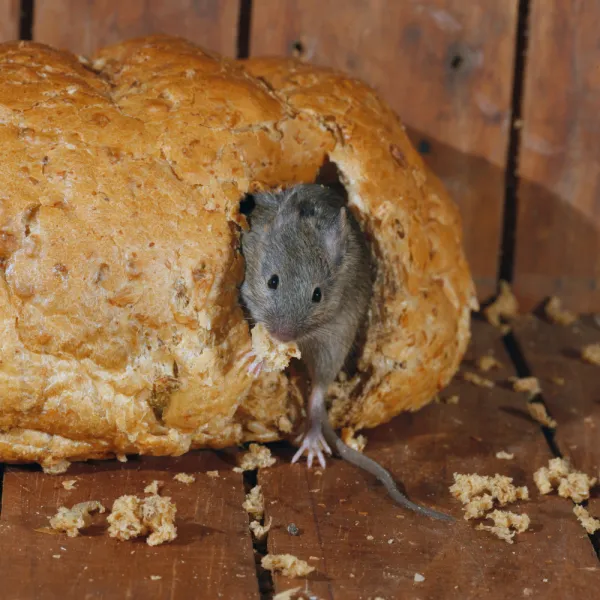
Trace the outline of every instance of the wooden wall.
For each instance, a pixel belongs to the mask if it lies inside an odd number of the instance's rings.
[[[30,30],[31,38],[87,55],[99,47],[129,37],[156,32],[176,33],[227,56],[297,55],[300,59],[339,68],[372,84],[402,117],[415,144],[445,183],[463,211],[466,249],[482,299],[493,293],[500,275],[510,279],[527,309],[550,295],[560,295],[569,306],[581,310],[600,310],[600,47],[597,34],[600,24],[600,3],[590,0],[272,0],[33,0]],[[0,0],[0,40],[27,34],[27,27],[19,26],[19,1]]]

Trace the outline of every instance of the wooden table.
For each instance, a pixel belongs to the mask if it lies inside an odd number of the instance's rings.
[[[474,359],[492,352],[505,366],[487,374],[497,384],[491,389],[480,388],[459,378],[441,396],[459,395],[459,404],[432,404],[415,414],[405,414],[368,433],[367,453],[389,468],[414,500],[450,513],[458,519],[450,524],[424,519],[395,506],[371,478],[338,460],[330,460],[327,469],[306,470],[305,464],[290,466],[291,448],[284,443],[271,446],[278,463],[269,469],[241,474],[233,472],[235,452],[197,452],[175,459],[135,458],[126,463],[111,461],[75,465],[63,476],[47,476],[32,466],[5,467],[0,520],[0,579],[3,599],[206,598],[244,599],[267,598],[296,587],[303,598],[336,599],[556,598],[561,600],[600,597],[599,535],[589,537],[574,518],[571,502],[553,495],[539,496],[531,475],[558,451],[572,459],[576,467],[597,476],[600,464],[600,368],[581,362],[576,352],[583,344],[600,340],[600,329],[590,320],[565,328],[525,316],[515,326],[507,348],[497,329],[475,320],[473,340],[462,369],[477,372]],[[110,508],[114,498],[123,494],[142,494],[144,486],[156,479],[164,481],[163,492],[177,503],[179,536],[174,543],[151,548],[142,541],[119,542],[106,536],[103,516],[78,539],[36,532],[59,507],[86,500],[100,500]],[[532,528],[509,545],[463,520],[461,506],[448,492],[453,473],[506,474],[530,488],[531,500],[513,507],[531,516]],[[544,430],[528,416],[525,397],[512,391],[507,378],[531,372],[540,378],[545,404],[558,423],[556,434]],[[242,508],[244,494],[258,481],[265,494],[266,517],[274,520],[266,544],[254,544],[248,529],[248,516]],[[307,579],[289,579],[264,573],[256,566],[265,552],[294,554],[317,567]],[[177,472],[193,473],[197,480],[189,486],[172,479]],[[600,494],[596,491],[589,504],[590,512],[600,517]],[[502,450],[514,454],[514,460],[498,460],[496,453]],[[77,479],[75,490],[64,490],[62,480]],[[301,535],[288,534],[290,523],[296,524]],[[552,382],[557,377],[565,378],[564,387]],[[218,469],[219,478],[206,474]]]

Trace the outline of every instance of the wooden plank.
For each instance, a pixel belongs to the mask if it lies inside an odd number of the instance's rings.
[[[20,0],[0,0],[0,42],[2,42],[19,39],[20,7]]]
[[[309,471],[304,464],[291,467],[283,463],[258,475],[265,494],[266,516],[274,519],[267,546],[271,553],[292,553],[318,567],[307,579],[307,591],[320,598],[475,598],[498,599],[527,597],[562,598],[591,597],[598,584],[599,565],[591,544],[573,515],[571,502],[554,496],[539,496],[532,481],[532,470],[546,463],[551,454],[539,428],[526,414],[523,397],[511,391],[505,381],[514,371],[508,368],[492,373],[497,385],[492,390],[479,388],[463,381],[455,381],[444,395],[460,394],[459,405],[431,405],[415,414],[403,414],[390,423],[368,433],[367,452],[402,480],[411,499],[454,515],[458,521],[450,524],[430,520],[396,507],[370,478],[338,460],[331,460],[324,472]],[[449,493],[453,472],[493,475],[498,472],[513,477],[517,485],[528,485],[532,500],[508,507],[518,513],[525,512],[531,517],[531,531],[517,536],[514,546],[474,529],[474,524],[463,520],[460,505]],[[469,352],[469,360],[492,350],[505,365],[510,365],[495,329],[476,322],[474,341]],[[303,581],[275,577],[276,592],[300,586],[307,595]],[[514,460],[499,460],[494,455],[502,450],[515,454]],[[286,526],[293,521],[300,529],[302,535],[290,536]],[[421,583],[414,580],[416,572],[425,578]]]
[[[163,33],[182,36],[206,48],[232,57],[236,55],[239,2],[231,0],[126,0],[105,0],[101,2],[74,0],[36,0],[33,33],[34,40],[67,49],[79,54],[90,55],[101,47],[135,37],[156,33]]]
[[[67,475],[47,476],[32,467],[10,467],[5,474],[0,530],[0,576],[3,588],[2,597],[21,600],[39,598],[49,599],[74,598],[233,598],[238,599],[259,598],[252,545],[248,530],[248,516],[242,508],[245,493],[241,475],[232,472],[230,464],[212,452],[199,452],[176,458],[143,458],[121,464],[114,461],[72,465]],[[62,505],[71,506],[80,501],[99,500],[109,509],[116,497],[125,494],[143,495],[144,486],[156,479],[166,482],[160,494],[171,496],[177,507],[178,538],[174,542],[151,548],[143,541],[120,542],[108,537],[103,516],[96,517],[97,523],[78,538],[69,538],[65,535],[48,535],[33,530],[48,525],[48,518]],[[181,471],[196,475],[196,483],[186,485],[173,480],[173,475]],[[71,491],[64,490],[60,482],[77,478],[77,487]],[[212,478],[205,473],[210,470],[220,470],[220,478]]]
[[[593,2],[581,2],[557,0],[532,0],[531,7],[523,108],[523,126],[519,156],[518,225],[516,235],[516,256],[514,288],[525,309],[529,309],[546,296],[559,295],[571,308],[584,312],[600,309],[600,207],[600,73],[598,66],[600,55],[597,32],[600,25],[600,4]]]
[[[600,343],[600,329],[591,318],[586,318],[571,326],[566,327],[550,324],[533,316],[515,321],[514,330],[527,363],[535,375],[539,377],[546,406],[558,424],[555,437],[562,453],[570,458],[575,466],[591,475],[600,476],[600,446],[597,441],[600,431],[600,367],[585,363],[580,356],[581,349],[588,344]]]
[[[477,4],[454,0],[429,0],[422,2],[391,2],[384,0],[323,1],[317,0],[262,0],[253,4],[250,56],[298,54],[304,60],[340,69],[373,85],[403,119],[413,140],[426,154],[425,158],[442,179],[461,208],[464,224],[466,251],[474,273],[480,296],[485,297],[495,290],[502,223],[506,159],[509,131],[514,50],[517,15],[517,1],[480,0]]]

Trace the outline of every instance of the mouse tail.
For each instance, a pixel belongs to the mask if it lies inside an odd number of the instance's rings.
[[[323,434],[329,446],[337,451],[341,458],[354,465],[371,474],[383,484],[391,498],[400,505],[419,514],[435,519],[445,521],[454,521],[453,517],[437,511],[423,507],[409,500],[399,489],[391,474],[383,467],[375,461],[367,456],[347,446],[337,435],[331,426],[326,416],[323,420]]]

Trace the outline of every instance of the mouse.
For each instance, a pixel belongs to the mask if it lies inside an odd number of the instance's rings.
[[[443,520],[452,520],[450,516],[420,506],[410,501],[398,488],[390,473],[375,461],[344,444],[329,423],[326,406],[327,389],[334,382],[355,343],[360,326],[366,319],[373,288],[373,271],[370,253],[365,236],[341,195],[331,188],[317,184],[299,184],[278,192],[261,192],[252,195],[252,207],[248,215],[250,228],[242,233],[241,248],[246,263],[244,280],[240,290],[241,299],[254,323],[262,323],[273,338],[281,342],[296,342],[307,370],[311,384],[306,423],[300,446],[292,459],[295,464],[305,453],[309,469],[315,457],[322,467],[326,466],[325,456],[334,450],[346,461],[370,473],[383,483],[391,497],[402,506],[427,516]],[[254,360],[248,370],[256,377],[260,372],[260,363]]]

